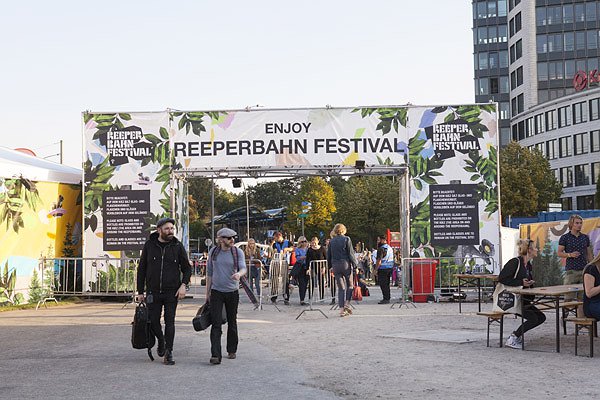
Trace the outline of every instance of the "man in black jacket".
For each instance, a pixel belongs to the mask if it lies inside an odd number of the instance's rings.
[[[153,332],[157,338],[158,344],[157,352],[160,357],[164,357],[164,364],[169,365],[175,364],[172,353],[175,330],[175,316],[178,299],[184,299],[186,292],[186,285],[190,283],[191,269],[187,254],[182,244],[174,235],[175,227],[175,220],[171,218],[161,218],[156,225],[157,231],[151,234],[142,251],[137,274],[137,286],[138,294],[136,299],[139,303],[145,299],[148,306]],[[164,310],[165,332],[163,336],[160,319],[163,306]]]

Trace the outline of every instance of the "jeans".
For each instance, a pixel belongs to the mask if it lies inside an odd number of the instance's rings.
[[[587,302],[584,306],[584,312],[586,317],[591,318],[595,318],[598,322],[600,319],[600,302]]]
[[[383,299],[388,301],[391,299],[390,288],[390,280],[392,273],[392,268],[381,269],[381,267],[377,272],[377,279],[383,295]]]
[[[352,297],[353,286],[351,276],[352,278],[352,269],[347,261],[333,260],[332,263],[332,268],[334,272],[334,277],[335,281],[338,291],[338,305],[340,308],[344,308],[345,303],[350,301]]]
[[[239,300],[239,293],[237,290],[233,292],[222,292],[212,289],[210,297],[210,308],[212,324],[210,336],[211,342],[211,356],[221,359],[222,355],[221,343],[222,329],[222,309],[224,305],[227,316],[227,340],[226,349],[228,353],[236,353],[238,344],[237,317],[237,312]]]
[[[540,325],[545,322],[546,318],[545,314],[539,310],[534,306],[527,302],[524,302],[523,307],[523,318],[526,321],[514,332],[515,336],[520,337],[526,332]]]
[[[152,294],[152,302],[147,304],[153,333],[159,342],[165,341],[165,348],[171,350],[173,349],[173,345],[175,333],[175,317],[178,300],[176,295],[177,291],[173,290],[171,291],[166,291],[162,293]],[[164,313],[165,331],[163,335],[160,319],[163,307],[164,307]]]
[[[252,289],[253,283],[254,280],[255,292],[259,297],[261,294],[260,281],[261,269],[253,266],[251,266],[251,272],[249,285]]]
[[[306,274],[306,270],[302,269],[297,279],[298,281],[299,291],[300,301],[303,302],[305,298],[310,278],[309,279],[309,275]]]

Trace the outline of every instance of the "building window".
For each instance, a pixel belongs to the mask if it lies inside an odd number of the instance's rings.
[[[596,21],[597,19],[597,7],[596,2],[587,2],[586,5],[586,20],[589,21]]]
[[[499,61],[498,58],[498,53],[496,52],[490,52],[489,55],[489,62],[488,64],[490,69],[494,69],[498,68]]]
[[[600,98],[594,98],[596,99],[591,99],[589,102],[589,109],[590,121],[597,120],[600,118]]]
[[[559,154],[558,147],[558,139],[554,139],[547,142],[547,158],[550,160],[557,159]]]
[[[500,93],[509,93],[509,80],[507,76],[501,76],[499,81],[500,85]]]
[[[563,137],[559,139],[560,158],[570,157],[572,154],[572,146],[571,137]]]
[[[498,28],[498,42],[502,43],[506,43],[508,40],[508,29],[506,25],[499,25]]]
[[[488,95],[489,93],[489,78],[479,78],[478,81],[478,94],[481,95]]]
[[[589,152],[589,145],[588,136],[587,132],[583,133],[582,133],[574,135],[574,155],[576,155],[585,154]]]
[[[573,7],[572,3],[568,5],[563,5],[563,23],[565,24],[574,22]]]
[[[511,64],[522,57],[522,41],[520,38],[515,44],[510,47],[510,60]]]
[[[575,73],[575,60],[565,60],[565,76],[567,79],[571,79],[574,77]]]
[[[521,0],[509,0],[509,10],[511,10],[521,2]]]
[[[600,162],[595,162],[597,163],[592,163],[592,174],[593,184],[596,184],[597,182],[600,177]],[[599,206],[600,208],[600,205],[598,205]]]
[[[509,27],[510,35],[511,37],[521,30],[522,26],[521,16],[521,12],[518,12],[509,22]]]
[[[500,103],[499,104],[499,119],[509,119],[510,117],[510,107],[508,102],[502,102]]]
[[[556,110],[550,110],[545,113],[545,120],[546,130],[549,131],[556,129],[558,121],[557,114]]]
[[[499,52],[499,67],[502,68],[506,68],[509,66],[508,57],[508,50],[504,50]]]
[[[588,31],[587,32],[587,49],[597,49],[598,47],[598,32],[595,30],[590,30]]]
[[[488,69],[488,53],[486,52],[482,52],[478,54],[479,63],[478,61],[478,64],[479,70],[483,70]]]
[[[546,8],[544,7],[540,7],[536,8],[536,26],[544,26],[547,24],[546,17]]]
[[[525,119],[525,136],[528,137],[533,136],[534,134],[534,124],[533,117],[532,117]]]
[[[546,19],[547,25],[559,24],[562,23],[562,10],[561,6],[555,6],[551,7],[546,7]]]
[[[560,182],[563,188],[573,186],[573,167],[569,166],[569,167],[560,168]]]
[[[546,157],[546,144],[543,142],[535,145],[535,149],[540,152],[541,155],[545,157]]]
[[[494,0],[490,1],[488,1],[487,4],[488,11],[487,16],[489,18],[496,17],[497,15],[497,8],[496,1]]]
[[[498,17],[502,17],[507,15],[507,1],[505,0],[498,0]]]
[[[543,133],[544,131],[544,114],[537,114],[535,117],[535,133],[538,134]]]
[[[577,210],[590,210],[594,209],[594,195],[587,195],[583,196],[577,196]]]
[[[513,90],[517,87],[523,84],[523,67],[520,67],[511,73],[511,89],[514,89]]]
[[[591,152],[599,152],[600,150],[600,130],[595,130],[590,132],[590,140],[591,144],[590,146]]]
[[[498,41],[497,26],[495,25],[493,26],[488,26],[488,33],[487,35],[489,44],[493,43],[497,43]]]
[[[583,4],[577,4],[575,5],[574,16],[575,22],[585,22],[585,5]]]
[[[585,106],[585,102],[581,102],[573,104],[573,124],[577,124],[582,123],[587,121],[587,110]]]
[[[563,211],[573,210],[572,203],[572,199],[571,197],[567,197],[565,198],[561,198],[562,208]]]
[[[572,125],[571,124],[571,117],[570,108],[569,106],[565,106],[558,109],[558,113],[559,119],[558,117],[559,128]]]
[[[489,78],[490,90],[490,94],[498,94],[499,92],[499,78],[495,77],[491,77]]]
[[[575,165],[575,185],[578,186],[582,186],[589,185],[590,183],[590,169],[589,164],[583,164],[579,165]]]
[[[548,53],[548,47],[547,36],[545,35],[538,35],[536,38],[536,50],[538,54]]]
[[[487,27],[479,27],[477,30],[477,43],[480,44],[486,44],[488,43],[487,36]]]
[[[585,40],[586,35],[585,31],[577,31],[575,35],[575,46],[576,50],[584,50],[586,49],[586,45]]]
[[[477,18],[480,19],[485,19],[487,16],[487,5],[485,1],[477,3]]]
[[[553,62],[548,62],[548,79],[551,80],[562,80],[564,77],[564,63],[561,61],[557,61]]]
[[[537,73],[538,81],[540,82],[549,80],[548,79],[548,67],[547,63],[543,62],[539,62],[537,65]]]
[[[574,33],[572,32],[565,32],[564,35],[563,47],[564,51],[573,51],[575,48],[575,42]]]

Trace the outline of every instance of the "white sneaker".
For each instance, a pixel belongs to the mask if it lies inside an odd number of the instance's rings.
[[[517,337],[513,334],[511,334],[508,339],[505,345],[505,346],[517,349],[521,349],[522,347],[522,338],[518,337]]]

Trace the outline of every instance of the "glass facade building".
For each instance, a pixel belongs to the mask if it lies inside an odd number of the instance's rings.
[[[500,102],[500,145],[504,146],[511,140],[519,141],[525,147],[538,150],[547,158],[557,178],[563,187],[562,203],[563,210],[600,208],[600,204],[594,204],[595,184],[600,175],[600,89],[597,84],[600,49],[600,1],[568,0],[510,0],[503,2],[496,0],[473,0],[473,12],[475,91],[475,99],[478,103],[492,100]],[[481,74],[480,54],[486,51],[479,42],[479,28],[497,23],[496,31],[508,32],[508,39],[505,44],[508,51],[508,68],[493,70],[499,80],[508,81],[508,94],[501,93],[502,97],[480,97],[490,75]],[[489,11],[484,18],[483,9],[496,9],[496,17],[489,17]],[[507,7],[506,12],[500,11],[500,7]]]

